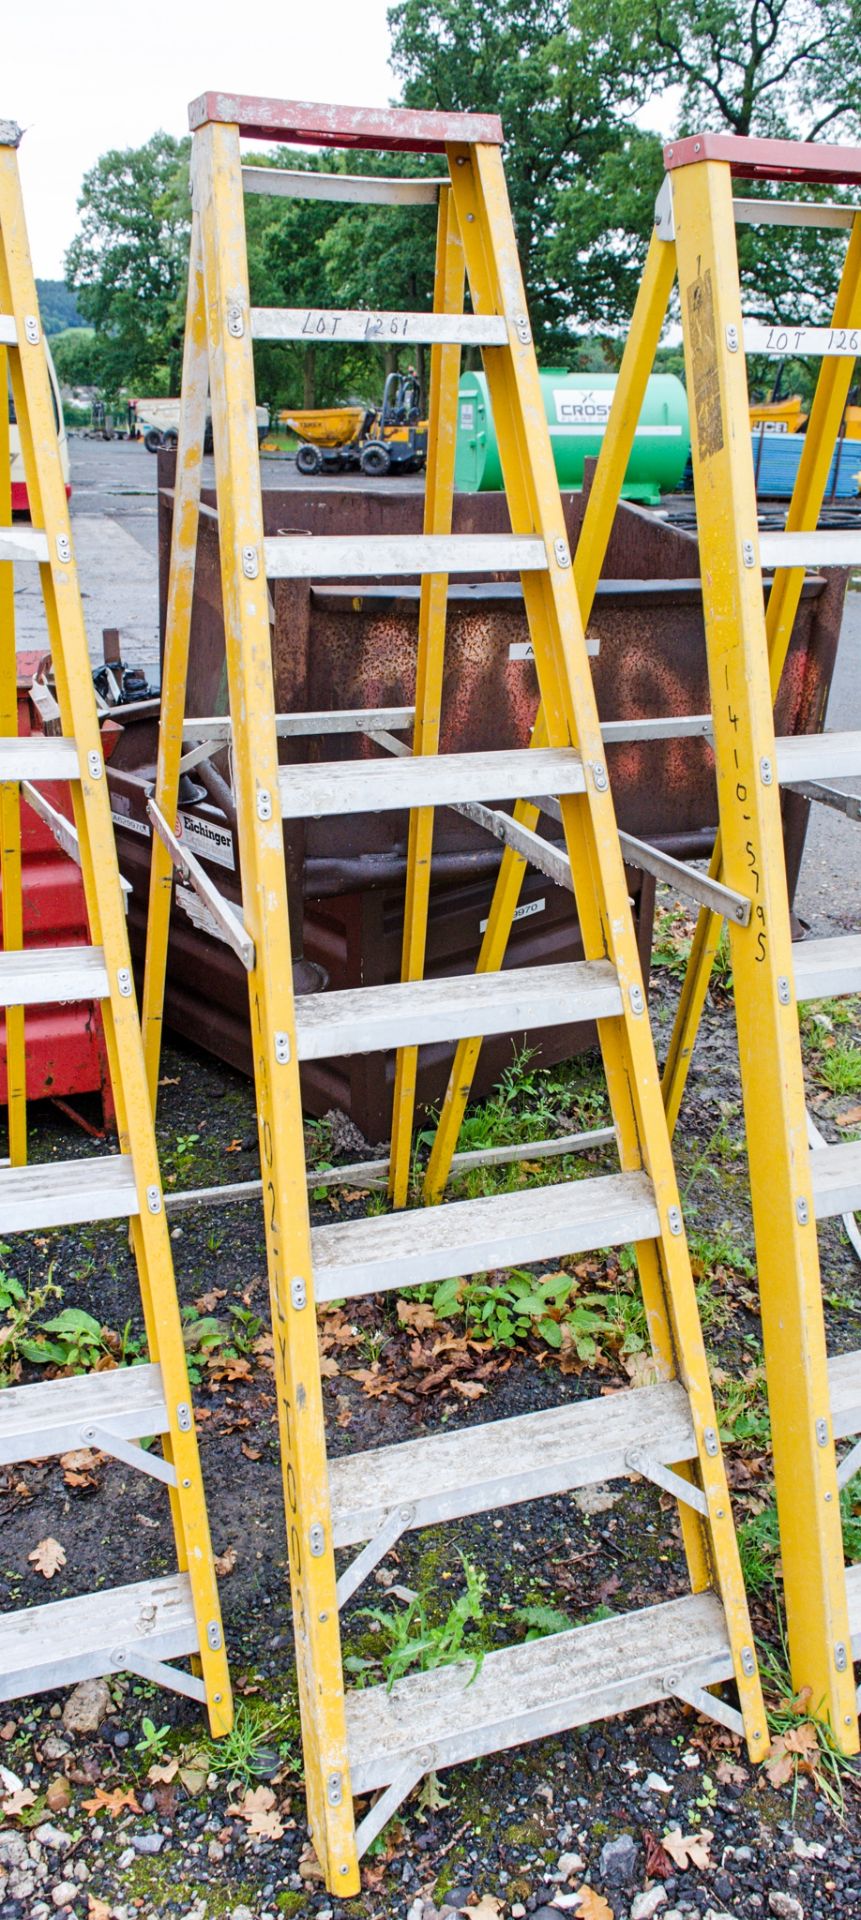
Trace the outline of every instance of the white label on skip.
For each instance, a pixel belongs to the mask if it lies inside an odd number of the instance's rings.
[[[515,911],[513,917],[514,921],[523,920],[544,911],[546,906],[546,899],[542,898],[535,901],[521,904]],[[482,934],[487,928],[489,920],[485,919],[480,922],[479,930]]]

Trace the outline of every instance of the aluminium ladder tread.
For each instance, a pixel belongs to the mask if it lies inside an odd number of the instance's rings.
[[[491,534],[434,535],[402,534],[355,537],[348,535],[277,535],[264,538],[266,578],[347,580],[428,574],[519,573],[547,570],[548,561],[544,541],[536,535]]]
[[[63,1001],[100,1000],[108,996],[109,988],[103,949],[76,946],[65,948],[31,948],[0,953],[0,1006],[32,1006]]]
[[[857,1660],[861,1658],[861,1563],[847,1565],[845,1574],[853,1658]]]
[[[776,741],[778,780],[783,784],[806,780],[848,778],[861,772],[861,731],[846,730],[810,735],[779,736]]]
[[[815,1212],[818,1221],[853,1211],[861,1206],[861,1141],[846,1141],[814,1149],[810,1156]]]
[[[0,781],[14,781],[77,780],[80,774],[79,757],[75,741],[67,736],[53,736],[35,734],[27,736],[0,736]]]
[[[51,1380],[32,1385],[6,1387],[0,1395],[0,1467],[28,1459],[46,1458],[88,1443],[83,1438],[84,1430],[94,1425],[124,1439],[135,1440],[168,1432],[168,1416],[160,1366],[150,1363]]]
[[[649,1176],[639,1172],[604,1175],[473,1200],[452,1201],[431,1209],[413,1210],[312,1228],[311,1239],[316,1297],[321,1301],[442,1280],[453,1276],[548,1259],[657,1237],[659,1217]]]
[[[251,336],[258,341],[298,340],[305,344],[336,343],[399,345],[414,344],[506,347],[509,339],[508,324],[504,316],[488,314],[397,311],[382,309],[352,309],[252,307],[250,311]]]
[[[835,1438],[839,1440],[861,1432],[861,1349],[841,1354],[829,1356],[828,1369],[832,1422]]]
[[[0,561],[30,561],[45,564],[49,559],[49,550],[47,536],[43,530],[26,525],[0,526]]]
[[[470,1426],[339,1457],[329,1464],[334,1546],[350,1545],[370,1539],[393,1508],[412,1509],[411,1527],[434,1524],[630,1474],[637,1469],[626,1464],[626,1456],[636,1448],[667,1467],[696,1457],[696,1441],[687,1393],[678,1380],[623,1391],[600,1398],[560,1405],[529,1414]]]
[[[408,1044],[454,1041],[477,1034],[510,1033],[537,1027],[615,1016],[622,1012],[622,995],[612,963],[595,961],[562,963],[499,972],[405,982],[299,996],[296,1002],[298,1058],[303,1061],[365,1052]]]
[[[480,801],[485,802],[537,798],[548,793],[565,795],[585,792],[585,778],[581,757],[574,748],[524,748],[499,751],[355,759],[294,765],[278,769],[282,816],[286,819],[338,816],[348,813],[377,812]]]
[[[166,1661],[195,1653],[199,1645],[188,1574],[180,1573],[0,1614],[0,1700],[12,1699],[31,1692],[69,1685],[133,1667],[136,1652],[149,1661]]]
[[[423,1756],[418,1772],[441,1768],[616,1713],[650,1705],[677,1689],[706,1688],[732,1678],[733,1667],[723,1607],[713,1592],[705,1591],[488,1653],[476,1675],[471,1661],[405,1677],[388,1689],[383,1685],[347,1692],[346,1703],[351,1779],[354,1793],[364,1794],[389,1784],[414,1756]]]
[[[116,1153],[99,1159],[89,1157],[67,1161],[53,1161],[0,1169],[0,1235],[132,1216],[140,1211],[131,1156]]]
[[[800,1002],[861,992],[861,935],[842,935],[834,937],[800,941],[793,946],[793,956],[796,996]]]

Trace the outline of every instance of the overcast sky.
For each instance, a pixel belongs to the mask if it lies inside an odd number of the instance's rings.
[[[14,120],[26,130],[19,152],[27,218],[36,275],[61,279],[64,253],[77,227],[76,204],[84,172],[109,148],[139,146],[159,127],[179,136],[187,131],[187,104],[202,91],[218,90],[357,105],[385,105],[397,90],[388,65],[387,0],[225,0],[88,0],[10,0],[5,9],[0,117]]]

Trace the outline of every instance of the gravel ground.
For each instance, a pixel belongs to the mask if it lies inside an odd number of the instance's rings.
[[[338,1902],[315,1879],[304,1823],[261,1221],[254,1205],[177,1216],[173,1246],[192,1362],[202,1455],[242,1735],[227,1752],[207,1741],[194,1705],[124,1679],[1,1707],[0,1920],[132,1920],[166,1914],[197,1920],[276,1920],[280,1914],[422,1920],[466,1910],[477,1920],[546,1920],[568,1912],[589,1919],[816,1920],[861,1914],[861,1835],[857,1763],[831,1764],[782,1673],[760,1347],[731,997],[720,985],[710,998],[678,1139],[681,1177],[761,1649],[778,1739],[778,1765],[754,1770],[732,1737],[676,1704],[630,1715],[450,1771],[415,1795],[365,1860],[362,1897]],[[487,1585],[465,1642],[478,1653],[525,1637],[532,1610],[553,1607],[573,1621],[682,1594],[687,1581],[673,1503],[643,1484],[615,1485],[591,1499],[551,1500],[408,1537],[344,1614],[344,1642],[355,1675],[378,1679],[387,1627],[361,1607],[400,1617],[418,1592],[437,1628],[464,1587],[464,1555]],[[615,1327],[582,1354],[558,1355],[534,1334],[509,1346],[472,1341],[463,1320],[401,1314],[394,1299],[321,1315],[327,1431],[333,1453],[611,1391],[637,1377],[637,1348]],[[167,1508],[120,1464],[94,1453],[24,1466],[0,1477],[3,1605],[32,1605],[173,1567]],[[256,1170],[254,1102],[247,1082],[174,1043],[165,1052],[158,1127],[167,1189],[249,1178]],[[3,1267],[25,1290],[50,1278],[59,1291],[32,1318],[35,1327],[63,1306],[93,1313],[111,1359],[142,1335],[135,1279],[123,1233],[99,1227],[16,1243]],[[847,1005],[848,1022],[805,1020],[810,1103],[827,1138],[846,1137],[859,1092],[834,1092],[834,1057],[856,1058],[860,1009]],[[859,1344],[860,1271],[836,1221],[820,1234],[830,1342],[835,1350]],[[543,1103],[563,1131],[578,1123],[595,1091],[594,1061],[521,1090],[524,1119]],[[687,920],[670,895],[664,895],[653,1006],[660,1052],[671,1020]],[[845,926],[850,868],[829,889],[820,834],[806,859],[798,906],[817,931]],[[572,1272],[580,1296],[598,1302],[603,1328],[632,1300],[630,1277],[616,1260],[594,1258]],[[857,602],[853,603],[829,725],[857,725]],[[94,467],[76,491],[76,517],[122,521],[121,496]],[[36,1152],[44,1160],[93,1150],[59,1113],[43,1113]],[[308,1140],[321,1157],[358,1158],[350,1127],[335,1125]],[[141,494],[124,532],[152,562],[151,522]],[[369,1198],[340,1193],[314,1201],[318,1219],[364,1211]],[[30,1557],[46,1539],[59,1542],[66,1560],[49,1582]],[[86,460],[141,461],[142,449],[86,447]],[[594,1156],[562,1168],[573,1177],[609,1164]]]

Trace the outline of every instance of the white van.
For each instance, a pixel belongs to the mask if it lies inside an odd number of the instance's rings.
[[[12,511],[22,513],[29,512],[29,506],[19,432],[15,417],[15,413],[10,384],[9,399]],[[69,452],[58,380],[49,347],[46,340],[45,347],[60,454],[61,466],[67,497],[71,494]]]

